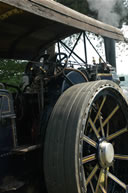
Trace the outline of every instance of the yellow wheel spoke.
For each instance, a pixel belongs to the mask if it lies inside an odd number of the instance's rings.
[[[117,111],[119,109],[119,105],[117,105],[110,114],[105,120],[103,123],[103,127],[106,125],[113,116]],[[98,128],[98,133],[100,130],[100,128]]]
[[[100,138],[100,136],[96,128],[94,123],[90,117],[89,120],[88,120],[97,138]]]
[[[104,169],[101,169],[98,180],[96,187],[96,189],[95,193],[98,193],[99,191],[100,184],[102,183],[102,176],[104,175],[103,170]]]
[[[105,184],[104,184],[106,192],[107,192],[108,184],[108,180],[107,171],[109,171],[109,167],[108,166],[105,170]]]
[[[123,188],[126,190],[127,187],[125,183],[118,179],[118,178],[108,171],[107,174],[109,178],[110,178]]]
[[[106,95],[103,99],[103,100],[100,106],[96,116],[94,120],[94,124],[95,124],[97,120],[100,115],[102,108],[106,100]]]
[[[107,124],[107,128],[106,137],[110,136],[109,135],[109,121]]]
[[[100,186],[100,187],[103,193],[107,193],[107,192],[102,185],[101,183]]]
[[[115,154],[114,157],[116,159],[128,161],[128,155],[125,155]]]
[[[88,156],[87,156],[82,159],[82,164],[84,164],[88,162],[90,162],[96,159],[96,154],[92,154]]]
[[[92,146],[96,148],[97,147],[97,143],[85,135],[84,135],[82,139],[86,142]]]
[[[103,125],[102,121],[101,116],[99,116],[100,124],[102,135],[104,138],[105,136]]]
[[[98,163],[94,168],[91,173],[88,177],[86,181],[87,185],[88,185],[88,184],[94,176],[97,171],[99,168]]]
[[[92,192],[93,193],[95,193],[93,185],[91,181],[90,180],[90,185]]]
[[[115,138],[128,131],[128,129],[126,128],[124,128],[108,136],[106,139],[109,141]]]

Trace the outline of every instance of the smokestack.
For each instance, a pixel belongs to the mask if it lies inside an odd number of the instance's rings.
[[[110,38],[104,37],[104,43],[105,49],[106,61],[110,63],[108,64],[110,64],[114,67],[116,68],[116,57],[115,44],[115,40],[114,40]]]

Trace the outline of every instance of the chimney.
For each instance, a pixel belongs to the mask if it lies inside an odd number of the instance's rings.
[[[104,43],[105,49],[106,61],[114,67],[116,68],[116,57],[115,44],[115,40],[110,38],[104,37]]]

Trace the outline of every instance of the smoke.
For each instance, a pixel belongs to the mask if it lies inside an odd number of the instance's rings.
[[[116,27],[119,27],[120,22],[123,16],[124,17],[126,14],[126,12],[124,8],[124,4],[122,0],[121,1],[119,0],[87,0],[88,3],[91,10],[96,12],[98,17],[98,21],[99,20],[105,23],[112,25]],[[120,6],[120,11],[118,12],[115,11],[117,4],[119,8]]]

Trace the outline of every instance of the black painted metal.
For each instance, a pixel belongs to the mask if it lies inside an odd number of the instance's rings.
[[[86,37],[85,39],[86,35],[86,32],[83,32],[83,40],[84,46],[85,58],[86,64],[87,62],[87,54],[86,41]]]
[[[106,61],[114,67],[116,67],[116,57],[115,44],[115,40],[113,39],[108,38],[104,37],[105,52],[106,56]]]
[[[60,40],[60,42],[63,46],[64,44],[64,48],[65,47],[71,52],[82,62],[84,62],[82,63],[86,65],[86,62],[74,52],[71,51],[73,50],[69,48],[64,42]]]
[[[90,39],[89,39],[87,35],[86,36],[86,37],[89,42],[93,48],[102,60],[105,64],[106,62],[104,60],[95,47],[92,43]]]
[[[74,49],[75,49],[77,44],[81,37],[82,33],[83,32],[81,32],[76,41],[69,55],[69,58],[71,56],[74,51]]]

